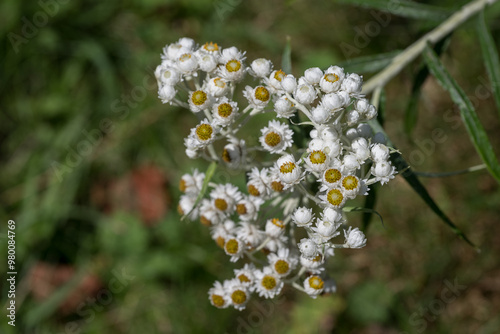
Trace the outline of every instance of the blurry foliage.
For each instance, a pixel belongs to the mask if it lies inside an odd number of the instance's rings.
[[[165,203],[166,214],[153,224],[145,225],[140,212],[114,205],[111,211],[94,203],[91,192],[147,163],[165,170],[167,183],[155,186],[171,196],[174,204],[178,198],[177,181],[188,168],[206,169],[205,164],[185,158],[182,141],[195,121],[188,115],[158,102],[152,73],[164,45],[184,36],[247,50],[247,58],[267,57],[279,65],[287,36],[291,37],[293,74],[300,75],[307,67],[341,63],[350,71],[359,71],[367,78],[386,66],[394,56],[466,1],[403,1],[414,10],[390,17],[390,24],[347,58],[339,44],[343,42],[353,46],[358,33],[380,12],[330,1],[236,1],[231,0],[177,1],[144,0],[112,1],[50,1],[48,21],[25,38],[26,24],[43,10],[38,1],[5,0],[0,4],[1,64],[0,98],[2,102],[0,128],[2,167],[0,182],[1,220],[15,219],[18,273],[16,329],[0,322],[1,333],[234,333],[240,328],[251,328],[252,316],[261,315],[262,323],[254,328],[256,333],[327,333],[335,329],[342,333],[417,332],[410,317],[440,296],[444,281],[456,278],[468,288],[433,321],[426,321],[426,330],[436,333],[461,332],[494,333],[499,323],[499,267],[498,186],[486,172],[424,182],[437,202],[484,251],[478,256],[449,232],[402,181],[378,190],[376,208],[384,216],[384,224],[371,224],[367,249],[357,254],[339,251],[329,270],[338,281],[338,293],[313,300],[288,290],[279,306],[253,299],[245,312],[215,309],[209,304],[206,293],[217,277],[232,275],[224,255],[210,239],[208,230],[200,224],[181,222],[177,213]],[[404,131],[404,115],[414,78],[422,66],[415,62],[386,87],[385,128],[402,152],[422,151],[423,140],[436,128],[442,128],[449,138],[444,145],[436,144],[416,170],[445,171],[468,167],[480,162],[461,125],[452,128],[441,116],[454,105],[433,78],[423,82],[418,99],[418,122],[414,121],[411,141]],[[487,77],[473,23],[467,23],[453,34],[449,47],[443,52],[442,60],[467,95],[474,95]],[[110,305],[84,303],[80,311],[61,312],[60,308],[89,274],[99,277],[103,289],[111,290],[111,282],[122,269],[135,278],[120,291],[113,293]],[[34,299],[33,269],[40,263],[72,266],[73,274],[48,299]],[[477,102],[476,110],[497,153],[500,145],[499,123],[492,95]],[[491,28],[491,37],[481,42],[499,44],[499,4],[486,11],[486,26]],[[13,33],[27,39],[16,50],[11,43]],[[384,1],[371,2],[371,8],[383,10]],[[123,190],[134,203],[133,187]],[[356,0],[350,3],[370,5],[369,1]],[[1,273],[6,272],[4,262],[0,261]],[[6,239],[1,235],[3,255]],[[2,288],[2,303],[8,300]],[[99,294],[89,293],[88,298],[96,298]]]

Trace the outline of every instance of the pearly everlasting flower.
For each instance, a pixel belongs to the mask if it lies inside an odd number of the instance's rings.
[[[304,71],[304,78],[307,83],[311,85],[318,85],[323,76],[323,72],[320,68],[316,67],[312,68],[310,68]]]
[[[212,73],[217,67],[218,63],[217,62],[217,58],[213,55],[209,53],[202,52],[197,54],[198,58],[198,64],[200,69],[208,73]]]
[[[243,284],[237,279],[232,280],[228,281],[226,291],[227,289],[227,295],[231,304],[235,309],[240,310],[245,309],[246,305],[250,299],[250,295],[247,285]]]
[[[240,226],[236,230],[236,236],[244,242],[247,248],[254,249],[260,245],[264,241],[265,237],[265,232],[259,229],[258,226],[251,222],[242,221],[244,222],[240,222]]]
[[[271,93],[276,94],[283,94],[281,83],[282,79],[286,76],[285,72],[281,70],[276,70],[272,72],[271,73],[268,78],[266,78],[265,82],[267,86],[271,89]]]
[[[220,282],[216,281],[213,287],[208,291],[209,299],[212,305],[218,308],[227,308],[230,304],[229,297],[226,290],[222,284]]]
[[[212,106],[212,112],[214,120],[214,124],[224,127],[230,125],[233,120],[237,117],[239,109],[236,102],[228,100],[226,97],[222,97],[219,101]]]
[[[371,148],[371,157],[374,162],[378,162],[381,163],[386,162],[389,160],[389,156],[390,152],[387,146],[386,146],[382,144],[374,144]]]
[[[196,196],[201,190],[205,176],[205,173],[200,173],[196,168],[192,174],[184,174],[181,178],[179,185],[179,189],[180,191],[189,195]]]
[[[293,132],[287,124],[276,121],[270,121],[267,127],[264,127],[261,131],[262,135],[259,140],[263,148],[272,153],[281,153],[289,147],[291,147],[293,142],[292,139]]]
[[[229,237],[225,242],[224,247],[224,251],[225,251],[227,255],[231,256],[230,262],[235,262],[243,256],[243,253],[246,247],[245,243],[240,239],[236,237]]]
[[[256,269],[255,265],[252,263],[248,263],[243,266],[243,268],[237,269],[234,270],[235,277],[239,280],[240,283],[250,288],[253,284],[255,279],[254,274],[254,273]]]
[[[280,236],[284,233],[286,225],[283,221],[277,218],[271,218],[273,219],[268,219],[265,225],[265,231],[266,235],[270,236],[275,238]]]
[[[168,103],[172,101],[175,97],[177,93],[177,92],[173,86],[167,85],[165,85],[159,89],[158,94],[159,99],[163,102],[161,103]]]
[[[328,166],[329,162],[329,155],[322,150],[312,150],[307,156],[304,160],[309,170],[313,172],[320,173],[324,171]]]
[[[184,75],[193,75],[198,68],[198,60],[195,54],[191,52],[186,52],[179,56],[176,60],[177,69]]]
[[[296,110],[294,107],[293,103],[286,97],[285,96],[281,96],[274,104],[274,111],[276,112],[277,116],[277,117],[288,118],[289,118],[295,114]]]
[[[299,244],[297,245],[303,257],[308,258],[315,258],[318,254],[318,246],[312,239],[304,238],[302,239],[301,239]]]
[[[359,192],[361,185],[361,180],[355,175],[345,175],[340,182],[342,191],[345,197],[350,198],[355,198]]]
[[[286,75],[281,81],[281,86],[284,91],[290,94],[292,94],[295,90],[297,86],[297,81],[293,75],[289,74],[290,75]]]
[[[229,86],[227,82],[227,81],[222,78],[218,77],[216,77],[210,79],[207,84],[206,89],[208,93],[209,94],[215,97],[222,97],[227,94],[229,90]]]
[[[197,218],[199,213],[198,209],[194,207],[194,205],[196,201],[196,197],[191,196],[187,195],[182,195],[179,201],[178,208],[178,212],[182,215],[188,215],[189,213],[189,217],[193,220]]]
[[[181,77],[179,72],[173,68],[167,67],[161,67],[161,69],[159,73],[159,79],[162,84],[168,86],[174,86],[178,83],[179,83]]]
[[[212,100],[211,96],[206,92],[202,90],[198,90],[190,93],[188,102],[191,110],[195,113],[199,112],[210,107],[213,101]]]
[[[263,58],[258,58],[260,59],[257,59],[252,62],[248,71],[252,76],[259,78],[264,78],[270,75],[272,69],[272,65],[271,61]]]
[[[190,134],[191,138],[194,138],[195,142],[194,142],[197,147],[205,147],[215,141],[215,137],[219,130],[219,129],[212,124],[205,118],[199,125],[192,129]]]
[[[274,297],[280,293],[284,285],[283,281],[280,279],[279,275],[276,274],[271,267],[267,266],[260,270],[255,270],[255,277],[254,290],[259,296],[264,297],[269,299]]]
[[[246,158],[246,145],[244,140],[239,140],[235,138],[230,138],[230,143],[225,145],[222,152],[222,160],[231,168],[235,169],[240,167],[245,162]]]
[[[327,189],[325,194],[319,196],[320,199],[324,205],[335,209],[339,209],[343,207],[344,206],[347,199],[346,195],[342,188],[333,188],[331,189]]]
[[[325,73],[321,79],[319,85],[322,91],[326,93],[331,93],[339,90],[343,82],[345,75],[343,69],[337,66],[330,66]]]
[[[352,95],[358,95],[361,93],[362,85],[362,81],[363,81],[362,77],[357,74],[353,73],[346,76],[346,77],[342,83],[341,89]]]
[[[350,228],[346,231],[344,231],[345,239],[345,247],[352,248],[361,248],[365,246],[366,244],[366,239],[364,233],[357,228],[352,229],[352,227],[348,227]]]
[[[242,80],[244,76],[246,70],[243,62],[245,58],[243,53],[233,47],[229,48],[223,49],[220,57],[219,62],[221,65],[218,70],[218,74],[223,78],[229,81],[238,82]]]
[[[302,227],[310,226],[312,223],[314,216],[311,208],[303,207],[298,207],[294,212],[292,218],[293,221],[297,226]]]
[[[382,185],[388,182],[392,179],[393,179],[396,173],[397,173],[395,167],[391,165],[392,164],[389,161],[385,162],[377,162],[372,166],[371,171],[372,175],[374,175],[376,179],[376,181],[381,183]]]
[[[303,176],[301,169],[297,164],[293,156],[291,155],[285,155],[278,159],[276,166],[279,171],[279,176],[281,181],[285,184],[285,188],[289,188],[289,187],[299,183]]]
[[[317,220],[316,225],[316,226],[312,228],[312,230],[317,233],[316,234],[318,238],[321,242],[322,243],[326,242],[340,234],[341,233],[336,230],[340,227],[341,224],[329,222],[329,221],[322,220]]]
[[[257,219],[258,214],[260,206],[264,201],[260,198],[247,196],[243,196],[243,197],[236,205],[236,210],[239,216],[242,221],[252,221]]]
[[[271,94],[267,88],[263,86],[260,86],[253,88],[247,85],[243,93],[246,98],[251,106],[255,109],[261,110],[267,105],[271,98]]]
[[[325,283],[321,277],[316,275],[313,275],[306,278],[303,283],[304,289],[305,291],[310,297],[315,298],[323,292]]]
[[[268,176],[269,170],[265,168],[260,170],[254,166],[248,176],[247,190],[250,196],[259,197],[267,197],[269,193],[269,189],[266,185],[270,182],[269,175]]]
[[[287,277],[296,266],[298,262],[298,258],[296,256],[292,256],[288,248],[280,248],[277,253],[272,253],[268,255],[268,261],[271,267],[276,274],[281,277]]]
[[[293,95],[296,100],[300,103],[305,105],[309,105],[310,104],[316,99],[317,95],[315,90],[314,87],[306,83],[302,84],[300,84],[296,89]]]
[[[319,124],[323,124],[327,123],[330,119],[331,115],[329,111],[324,107],[320,104],[319,106],[312,108],[311,112],[312,120],[317,123]]]

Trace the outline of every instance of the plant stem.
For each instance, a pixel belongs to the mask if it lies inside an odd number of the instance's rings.
[[[368,94],[375,90],[378,87],[383,87],[407,65],[422,53],[428,43],[436,43],[454,30],[472,16],[476,14],[487,6],[497,2],[497,0],[475,0],[462,7],[459,11],[456,12],[440,25],[419,39],[394,58],[390,65],[365,83],[363,89],[363,94]]]

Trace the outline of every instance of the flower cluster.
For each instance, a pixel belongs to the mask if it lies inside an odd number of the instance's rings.
[[[391,149],[386,146],[383,135],[374,133],[366,122],[376,117],[377,111],[362,94],[362,77],[354,73],[346,73],[342,67],[332,66],[325,70],[309,67],[300,78],[275,68],[270,60],[258,58],[247,67],[245,53],[234,47],[222,48],[211,42],[198,47],[192,39],[182,37],[178,42],[165,46],[161,62],[155,72],[159,87],[158,95],[162,102],[183,107],[192,111],[200,120],[185,139],[186,155],[191,158],[201,157],[247,174],[246,190],[229,183],[216,184],[205,178],[205,174],[197,171],[181,176],[180,189],[183,193],[179,203],[179,212],[192,220],[198,219],[209,228],[212,238],[224,251],[232,262],[245,263],[240,269],[234,270],[234,278],[216,283],[209,291],[209,300],[215,307],[243,309],[253,293],[265,298],[274,298],[287,283],[313,297],[336,290],[324,267],[336,248],[362,248],[367,243],[363,232],[348,225],[343,209],[347,201],[368,194],[370,185],[378,182],[383,185],[393,178],[396,172],[389,159]],[[247,148],[247,141],[239,137],[240,130],[249,120],[263,114],[270,114],[276,117],[255,133],[255,146]],[[244,103],[235,100],[237,86],[248,74],[258,82],[243,88]],[[248,152],[257,152],[269,160],[263,162],[249,156]],[[300,135],[306,141],[294,142],[295,135]],[[215,143],[222,141],[217,151]]]

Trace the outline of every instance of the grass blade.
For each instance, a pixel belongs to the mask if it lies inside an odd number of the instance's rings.
[[[282,56],[282,70],[287,74],[291,74],[292,72],[291,50],[291,37],[287,35],[287,38],[284,50]]]
[[[481,49],[484,59],[486,70],[490,79],[491,86],[499,114],[500,116],[500,66],[499,55],[497,50],[492,36],[486,24],[483,11],[478,16],[476,26]]]
[[[415,2],[406,0],[390,1],[392,0],[338,0],[335,2],[354,5],[362,7],[374,9],[391,14],[403,17],[416,19],[436,21],[441,21],[447,18],[451,15],[451,11],[440,7]]]
[[[453,101],[459,108],[461,116],[472,142],[481,158],[486,165],[491,175],[500,183],[500,166],[495,154],[492,146],[471,102],[460,87],[444,67],[435,52],[428,46],[427,46],[423,54],[425,60],[431,72],[436,78],[442,87],[449,92]]]

